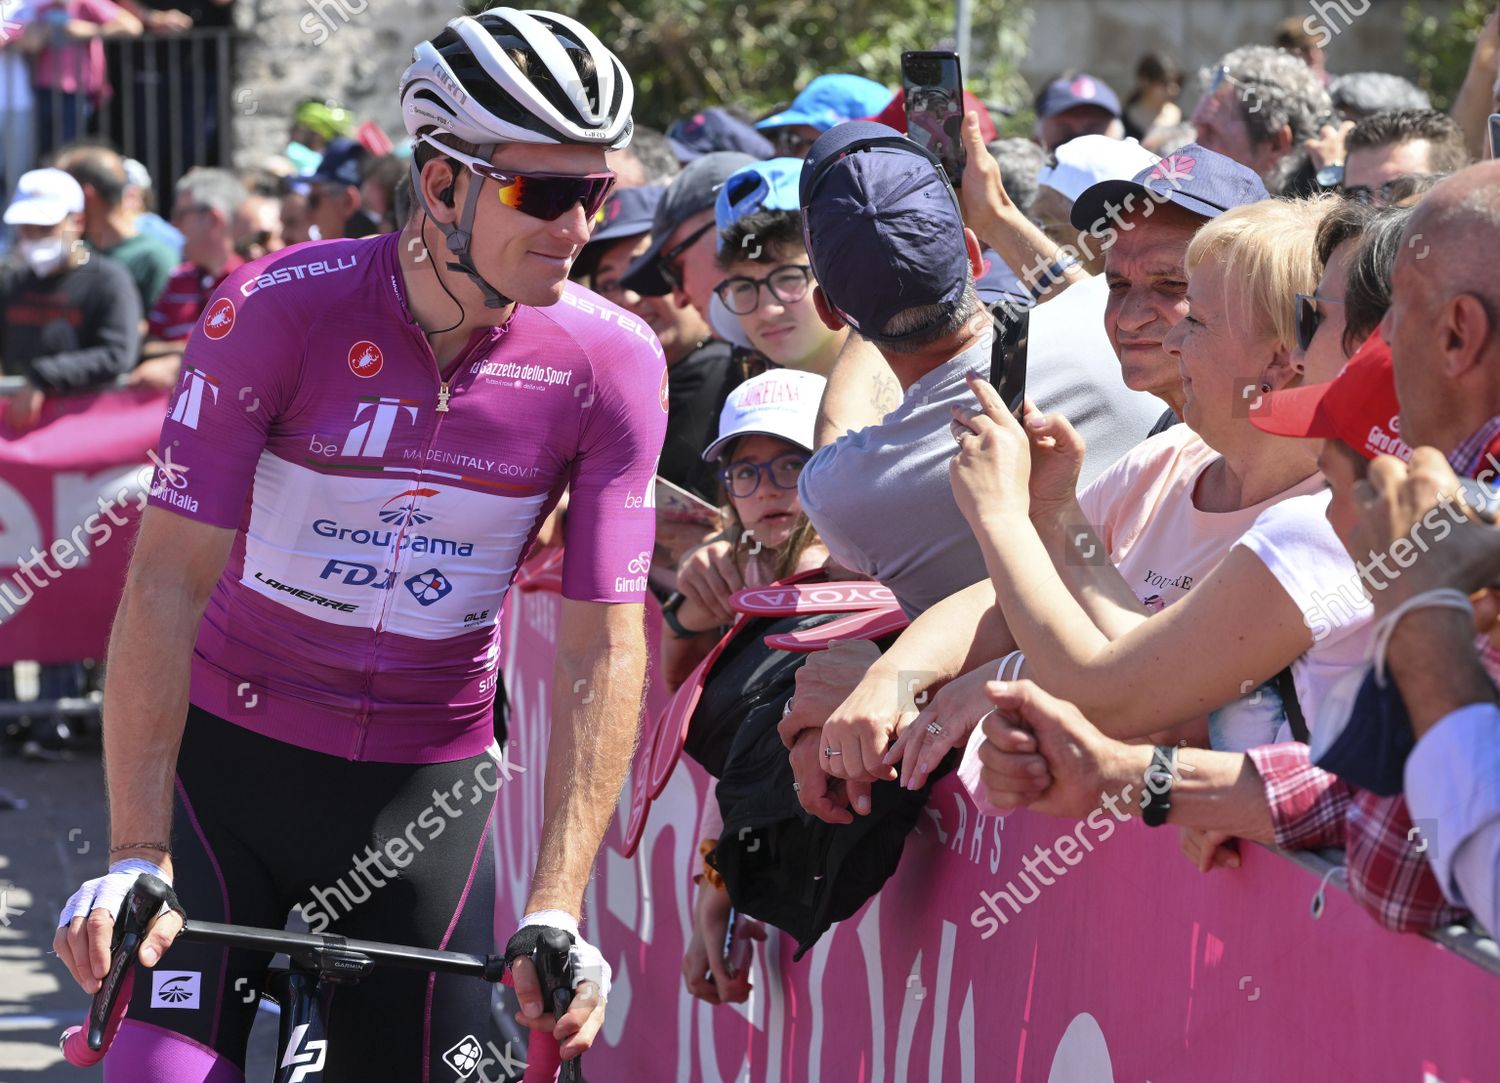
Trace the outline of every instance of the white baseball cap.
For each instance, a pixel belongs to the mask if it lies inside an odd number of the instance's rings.
[[[1052,188],[1074,203],[1088,187],[1107,180],[1130,180],[1143,170],[1155,164],[1159,159],[1133,139],[1118,140],[1102,135],[1088,135],[1075,138],[1057,147],[1054,153],[1057,163],[1044,167],[1039,174],[1036,184]]]
[[[5,210],[3,221],[8,225],[56,226],[69,214],[82,213],[84,206],[84,194],[78,182],[67,172],[54,168],[31,170],[20,177],[14,199]]]
[[[746,435],[767,435],[790,442],[809,452],[813,451],[816,415],[827,380],[819,374],[782,368],[769,371],[742,383],[730,393],[721,413],[718,438],[703,453],[704,460],[712,462],[729,442]]]

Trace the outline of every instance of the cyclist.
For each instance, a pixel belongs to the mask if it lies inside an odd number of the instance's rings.
[[[661,345],[641,321],[568,280],[569,268],[613,182],[604,154],[629,143],[633,84],[617,58],[572,18],[500,7],[456,20],[417,49],[399,89],[408,131],[415,137],[412,216],[400,233],[289,249],[237,270],[215,291],[188,344],[113,635],[104,712],[113,865],[69,900],[54,944],[76,979],[91,993],[105,974],[112,914],[139,870],[165,875],[195,919],[279,927],[297,906],[314,931],[484,954],[493,948],[495,878],[488,817],[505,763],[491,733],[500,610],[514,570],[565,486],[571,497],[539,858],[519,929],[507,946],[524,1024],[554,1033],[567,1060],[587,1049],[602,1023],[610,969],[577,932],[584,887],[628,768],[642,698],[645,662],[642,603],[654,527],[650,489],[665,430],[666,375]],[[128,1017],[105,1064],[110,1082],[239,1079],[267,956],[184,943],[136,983]],[[485,1032],[490,1004],[470,979],[384,970],[333,995],[325,1080],[446,1079]],[[544,1011],[528,949],[548,926],[570,933],[588,981],[561,1020]],[[164,911],[139,953],[153,967],[182,924]],[[320,1065],[326,1051],[291,1047],[288,1063]]]

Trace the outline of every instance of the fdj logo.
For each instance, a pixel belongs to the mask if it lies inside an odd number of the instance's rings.
[[[337,577],[346,586],[366,586],[376,589],[389,590],[395,585],[396,573],[392,569],[384,572],[372,565],[335,559],[329,559],[320,573],[320,578],[328,579]]]
[[[430,606],[452,592],[453,586],[450,579],[437,569],[433,568],[407,579],[404,584],[421,606]]]

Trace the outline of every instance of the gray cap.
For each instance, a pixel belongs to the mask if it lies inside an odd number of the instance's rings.
[[[652,242],[646,251],[634,261],[621,279],[621,285],[643,296],[659,296],[672,292],[671,284],[661,275],[660,258],[666,242],[684,221],[696,214],[714,209],[719,189],[729,177],[743,167],[757,161],[751,155],[737,152],[714,152],[695,159],[672,179],[656,209],[651,228]]]

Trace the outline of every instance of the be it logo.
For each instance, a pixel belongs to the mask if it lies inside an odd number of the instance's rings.
[[[351,372],[360,378],[371,378],[378,374],[383,366],[383,354],[379,347],[372,342],[362,340],[351,347],[348,356],[348,362]]]
[[[204,332],[211,340],[220,340],[227,336],[232,330],[235,322],[236,312],[233,302],[228,298],[220,298],[208,308],[204,321]]]
[[[214,405],[219,399],[219,382],[201,370],[184,364],[180,388],[167,418],[192,429],[198,429],[204,393],[208,392]]]

